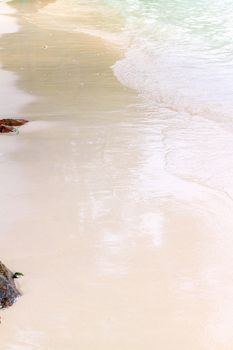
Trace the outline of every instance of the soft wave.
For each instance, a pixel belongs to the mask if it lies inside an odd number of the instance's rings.
[[[51,28],[73,32],[81,32],[100,37],[125,49],[124,58],[116,63],[113,67],[114,74],[123,84],[136,90],[151,103],[155,103],[176,111],[209,117],[221,120],[230,118],[233,113],[232,93],[233,89],[233,37],[232,33],[233,11],[233,3],[227,0],[219,1],[200,0],[193,2],[189,0],[168,0],[165,5],[163,0],[154,1],[130,0],[94,0],[90,1],[78,0],[58,0],[40,10],[38,14],[29,16],[29,20],[40,25],[50,26]]]

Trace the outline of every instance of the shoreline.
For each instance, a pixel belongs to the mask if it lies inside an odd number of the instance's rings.
[[[13,72],[9,69],[8,71],[5,67],[2,67],[2,62],[0,61],[1,87],[2,104],[1,105],[1,117],[8,117],[18,113],[19,110],[25,105],[29,103],[34,99],[29,94],[24,92],[17,88],[17,84],[18,76]],[[0,41],[6,35],[11,35],[16,33],[20,31],[20,28],[15,17],[16,11],[11,6],[6,3],[2,2],[0,5],[0,14],[1,18],[0,35]],[[11,94],[14,95],[14,103],[11,102]],[[2,47],[1,53],[2,55],[3,49]]]

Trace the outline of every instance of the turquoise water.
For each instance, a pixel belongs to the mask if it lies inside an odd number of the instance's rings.
[[[131,37],[131,43],[124,60],[116,65],[115,70],[121,81],[127,85],[135,88],[143,94],[148,95],[164,106],[182,112],[186,112],[192,115],[196,114],[221,120],[232,115],[233,67],[232,63],[233,51],[233,30],[232,26],[233,14],[233,3],[228,1],[180,1],[159,1],[113,2],[122,6],[121,13],[125,13],[125,29]]]
[[[219,1],[199,0],[150,1],[130,0],[94,0],[90,1],[78,0],[59,0],[48,6],[43,12],[57,17],[57,21],[52,23],[65,30],[76,31],[82,31],[101,36],[105,39],[124,46],[124,58],[113,67],[116,76],[122,83],[137,90],[148,101],[159,104],[163,107],[182,112],[214,119],[219,121],[231,119],[233,114],[233,105],[232,101],[233,89],[233,2],[228,0]],[[72,26],[64,17],[73,18]]]
[[[200,48],[201,51],[210,49],[213,50],[214,55],[219,54],[232,54],[233,50],[233,31],[232,27],[233,11],[233,5],[231,1],[216,1],[203,0],[195,1],[186,0],[164,1],[120,1],[115,0],[113,1],[103,1],[104,3],[113,7],[118,10],[121,16],[125,18],[126,28],[138,33],[142,34],[156,41],[162,38],[165,40],[173,40],[182,47],[189,45],[191,40],[193,45],[202,44]]]

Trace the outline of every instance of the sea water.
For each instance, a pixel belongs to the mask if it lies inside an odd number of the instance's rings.
[[[67,26],[67,30],[88,31],[116,41],[124,45],[126,57],[115,65],[114,70],[118,78],[125,84],[135,89],[166,107],[182,112],[198,115],[204,115],[208,114],[221,121],[226,116],[232,116],[232,76],[233,32],[232,26],[233,14],[233,5],[231,1],[209,1],[205,0],[193,1],[188,0],[162,1],[119,0],[67,1],[58,0],[55,4],[50,5],[43,11],[49,13],[49,9],[54,15],[58,14],[57,25],[66,27],[65,16],[72,16],[74,19],[72,28]]]
[[[41,10],[39,17],[29,19],[51,27],[72,32],[83,32],[100,37],[114,45],[118,45],[122,52],[122,59],[116,62],[112,67],[114,74],[121,83],[137,91],[146,116],[153,123],[161,117],[163,121],[155,127],[162,132],[164,155],[163,170],[184,178],[194,177],[203,184],[223,192],[231,198],[233,194],[233,158],[232,154],[233,82],[233,3],[228,0],[165,0],[94,0],[90,1],[76,0],[58,0],[49,4]]]

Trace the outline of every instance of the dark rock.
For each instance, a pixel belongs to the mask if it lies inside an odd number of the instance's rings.
[[[20,296],[20,293],[17,288],[14,279],[14,275],[4,264],[0,262],[0,308],[5,308],[11,306],[15,301],[18,296]]]
[[[22,119],[13,119],[7,118],[9,119],[0,119],[0,125],[9,126],[21,126],[27,123],[29,121]]]
[[[15,128],[10,126],[2,125],[0,123],[0,133],[10,133],[15,131]]]

